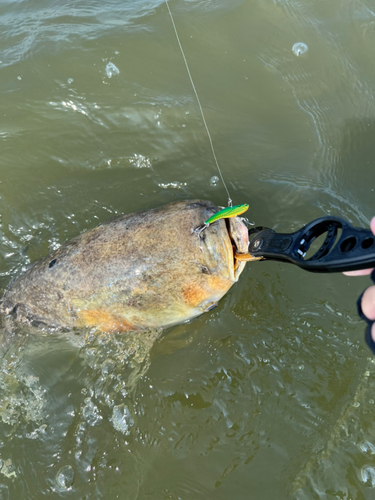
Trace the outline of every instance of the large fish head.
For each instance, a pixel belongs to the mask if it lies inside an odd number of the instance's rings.
[[[235,252],[240,253],[247,253],[249,242],[248,230],[240,217],[234,217],[229,219],[222,219],[211,225],[201,233],[202,240],[201,249],[204,254],[210,269],[214,268],[216,273],[224,278],[229,280],[233,283],[237,281],[245,267],[246,262],[238,261],[235,257]]]
[[[244,253],[248,252],[248,229],[239,217],[227,219],[222,219],[213,223],[201,233],[199,238],[193,234],[195,250],[191,254],[186,252],[187,259],[182,286],[182,294],[186,302],[192,309],[189,313],[190,317],[200,314],[214,306],[227,292],[238,279],[245,267],[246,263],[238,261],[235,257],[235,252]],[[192,257],[198,265],[194,273],[192,268],[188,268],[188,263]],[[212,208],[208,206],[204,217],[210,216]]]

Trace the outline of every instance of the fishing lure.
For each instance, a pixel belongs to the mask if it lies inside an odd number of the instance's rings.
[[[227,218],[231,218],[242,214],[248,210],[249,206],[248,204],[241,204],[243,205],[239,205],[231,207],[227,207],[223,209],[216,213],[204,222],[205,227],[207,227],[214,222],[221,219]]]
[[[205,223],[194,231],[200,236],[201,232],[207,228],[213,223],[221,219],[230,218],[237,216],[242,214],[248,210],[249,206],[248,204],[244,204],[231,207],[227,207],[217,212],[204,222]]]

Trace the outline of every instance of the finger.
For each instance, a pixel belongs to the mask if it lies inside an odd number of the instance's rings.
[[[374,343],[375,341],[375,323],[373,323],[371,327],[371,336]]]
[[[362,276],[372,274],[370,273],[374,270],[372,269],[362,269],[364,270],[350,271],[343,272],[344,275],[349,276]]]
[[[372,231],[375,236],[375,217],[373,217],[370,224],[371,231]]]
[[[375,286],[372,286],[365,290],[365,291],[362,297],[361,306],[363,314],[370,320],[374,321],[375,319]]]

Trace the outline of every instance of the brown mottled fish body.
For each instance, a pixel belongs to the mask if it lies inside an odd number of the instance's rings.
[[[220,220],[209,226],[199,239],[193,230],[219,210],[211,202],[194,200],[173,203],[163,207],[122,216],[103,224],[76,237],[37,263],[15,281],[4,295],[1,307],[4,312],[15,315],[19,320],[31,320],[55,327],[95,327],[105,331],[126,331],[157,327],[166,327],[186,321],[202,313],[219,300],[238,279],[246,264],[234,259],[234,250],[240,253],[247,252],[247,229],[239,219]]]

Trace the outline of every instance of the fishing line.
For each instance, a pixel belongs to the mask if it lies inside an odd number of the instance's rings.
[[[213,143],[211,136],[205,117],[204,113],[197,91],[192,77],[190,71],[188,63],[182,46],[177,30],[172,13],[169,6],[168,0],[165,1],[174,30],[179,47],[182,55],[189,78],[197,101],[200,111],[205,129],[206,129],[212,152],[216,166],[225,189],[228,196],[228,206],[232,208],[232,200],[219,165],[216,155]]]

